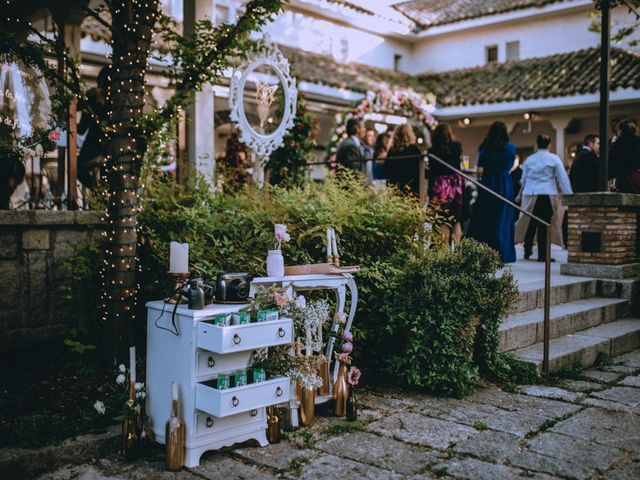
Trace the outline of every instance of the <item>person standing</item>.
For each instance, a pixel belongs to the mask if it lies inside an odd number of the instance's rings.
[[[514,242],[514,208],[482,189],[479,189],[478,196],[472,216],[470,231],[471,237],[487,244],[499,253],[503,263],[511,263],[516,261]],[[482,185],[513,202],[513,185],[510,174],[516,155],[516,146],[510,142],[506,125],[502,122],[497,121],[492,124],[479,149],[478,174]]]
[[[376,138],[375,130],[371,129],[366,129],[363,144],[363,155],[366,160],[365,167],[365,173],[368,181],[370,184],[374,180],[373,171],[373,162]]]
[[[348,137],[340,143],[336,155],[336,162],[346,168],[360,172],[364,172],[364,148],[363,141],[366,131],[364,121],[360,118],[350,118],[347,122],[346,128]]]
[[[637,136],[637,126],[634,120],[623,120],[618,125],[617,138],[610,148],[609,159],[610,166],[609,173],[609,178],[616,178],[617,190],[622,193],[640,193],[640,137]]]
[[[570,182],[562,162],[559,156],[549,151],[550,137],[546,135],[538,135],[536,140],[538,151],[527,158],[523,166],[522,187],[522,208],[543,220],[551,224],[551,242],[562,246],[560,218],[557,214],[558,208],[558,184],[563,194],[573,194]],[[522,213],[516,224],[516,244],[524,241],[525,259],[529,259],[532,253],[533,241],[537,234],[538,262],[544,262],[546,258],[546,231],[544,226]]]
[[[573,192],[577,193],[596,192],[601,190],[599,186],[599,171],[600,173],[599,158],[600,140],[598,135],[591,133],[585,136],[582,147],[577,153],[572,165],[569,176]]]
[[[401,189],[408,189],[414,196],[419,197],[420,193],[420,179],[419,175],[424,175],[424,172],[419,172],[420,158],[422,154],[416,143],[416,137],[410,124],[406,123],[395,128],[393,139],[393,145],[390,150],[384,164],[384,172],[388,182],[395,185]]]
[[[372,171],[374,180],[385,180],[384,169],[384,163],[392,144],[391,139],[391,134],[388,132],[384,132],[379,134],[376,140],[373,157]]]
[[[436,160],[429,158],[429,198],[431,203],[439,205],[444,215],[451,218],[452,228],[447,225],[442,226],[442,235],[445,246],[450,244],[452,230],[455,247],[460,243],[462,230],[461,226],[462,216],[463,195],[465,183],[462,177]],[[451,126],[446,123],[440,123],[432,135],[432,145],[428,153],[445,161],[447,164],[459,170],[462,158],[462,145],[455,140]]]

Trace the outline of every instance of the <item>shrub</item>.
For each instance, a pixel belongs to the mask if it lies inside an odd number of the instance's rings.
[[[484,244],[465,239],[454,253],[441,249],[429,250],[410,260],[404,268],[396,274],[388,291],[386,309],[390,321],[387,330],[389,334],[404,343],[404,348],[391,356],[386,368],[405,383],[431,391],[459,397],[471,391],[481,373],[491,377],[499,376],[502,366],[502,358],[498,352],[498,328],[517,292],[511,272],[496,273],[502,266],[497,253]]]

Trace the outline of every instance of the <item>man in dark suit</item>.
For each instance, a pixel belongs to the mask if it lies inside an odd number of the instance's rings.
[[[583,145],[576,155],[569,175],[572,187],[574,193],[578,193],[595,192],[600,191],[599,184],[599,156],[600,140],[598,136],[594,134],[587,134],[584,140]]]
[[[348,138],[342,141],[338,148],[336,155],[336,162],[345,167],[360,172],[365,172],[365,167],[364,146],[363,142],[366,131],[365,125],[363,120],[358,118],[352,118],[348,120],[346,127]]]

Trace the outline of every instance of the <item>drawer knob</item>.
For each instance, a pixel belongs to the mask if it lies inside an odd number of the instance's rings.
[[[251,409],[250,416],[253,417],[257,416],[258,412],[257,409],[253,409],[252,411]]]
[[[281,327],[279,327],[278,332],[278,336],[281,338],[283,338],[286,334],[285,330]]]
[[[283,395],[283,391],[281,387],[277,387],[276,391],[276,395],[277,397],[281,397]]]
[[[238,334],[234,334],[233,340],[234,344],[239,345],[241,342],[241,338]]]
[[[215,361],[213,357],[209,355],[207,363],[209,368],[213,368],[215,365]]]
[[[235,408],[236,407],[239,405],[239,400],[235,395],[232,399],[232,404]]]
[[[207,417],[206,420],[206,426],[207,428],[211,428],[213,426],[214,422],[212,418],[211,417]]]

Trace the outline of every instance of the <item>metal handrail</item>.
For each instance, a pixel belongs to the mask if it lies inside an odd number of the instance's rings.
[[[447,168],[500,200],[545,227],[546,235],[546,252],[545,269],[544,292],[544,312],[543,335],[543,362],[542,369],[544,374],[549,374],[550,312],[550,278],[551,274],[550,270],[551,256],[551,223],[543,220],[537,216],[525,210],[510,200],[487,187],[480,182],[469,176],[462,171],[448,164],[444,160],[433,154],[429,154],[419,157],[423,159],[426,157],[431,158]],[[418,155],[395,155],[381,158],[376,158],[352,160],[346,163],[365,163],[368,161],[408,158],[416,158]],[[311,162],[307,163],[308,166],[315,165],[336,165],[338,162],[325,160],[320,162]],[[419,172],[420,179],[424,173]]]
[[[525,210],[513,202],[477,181],[460,170],[450,165],[436,155],[431,154],[427,154],[428,157],[438,162],[475,185],[480,188],[534,220],[546,228],[546,248],[545,271],[544,300],[544,314],[543,355],[543,365],[542,369],[544,374],[549,374],[549,354],[550,332],[550,277],[551,247],[550,222],[546,222],[535,215]]]

